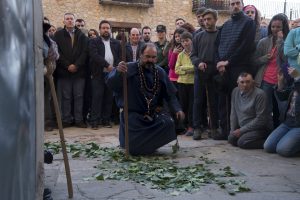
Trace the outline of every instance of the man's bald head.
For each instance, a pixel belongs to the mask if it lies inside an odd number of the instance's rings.
[[[133,28],[130,30],[130,33],[129,37],[131,45],[137,45],[140,39],[140,33],[138,29],[137,28]]]

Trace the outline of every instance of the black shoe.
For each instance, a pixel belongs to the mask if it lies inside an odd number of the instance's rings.
[[[108,121],[103,121],[103,127],[108,128],[112,128],[112,126],[110,122]]]
[[[53,161],[53,157],[52,153],[48,150],[44,150],[44,163],[49,164],[51,164]]]
[[[91,123],[91,129],[96,130],[98,130],[98,124],[97,123],[93,123],[92,125]]]
[[[63,128],[67,128],[72,126],[72,124],[67,122],[62,122],[62,124]]]
[[[82,120],[81,122],[75,123],[75,126],[79,128],[87,128],[87,126]]]
[[[45,188],[44,191],[43,196],[43,200],[53,200],[53,198],[51,196],[51,190],[49,188]]]
[[[211,135],[214,140],[228,140],[228,136],[224,134],[222,134],[218,132],[212,132],[212,134]]]
[[[202,138],[202,130],[200,129],[195,129],[194,132],[193,136],[193,140],[201,140]]]

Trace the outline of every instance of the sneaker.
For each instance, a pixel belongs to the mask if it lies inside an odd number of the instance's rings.
[[[110,122],[108,121],[103,121],[103,127],[108,128],[112,128],[112,126]]]
[[[202,138],[202,130],[200,129],[195,129],[194,132],[193,136],[193,140],[201,140]]]
[[[194,132],[195,131],[191,131],[189,130],[185,132],[184,135],[187,136],[193,136]]]
[[[79,128],[87,128],[87,125],[82,121],[78,123],[75,123],[75,126]]]

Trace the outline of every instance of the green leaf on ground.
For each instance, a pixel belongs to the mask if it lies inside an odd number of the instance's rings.
[[[219,170],[219,173],[214,173],[209,166],[218,162],[205,156],[197,156],[196,160],[201,163],[185,166],[179,166],[179,161],[174,159],[173,155],[167,156],[141,156],[125,158],[124,152],[116,148],[101,147],[97,144],[92,142],[87,144],[82,144],[78,143],[72,144],[67,144],[67,148],[74,158],[81,156],[85,156],[89,158],[100,158],[101,163],[96,167],[102,171],[96,174],[90,179],[86,178],[83,180],[91,180],[95,179],[100,181],[109,180],[114,180],[133,181],[145,185],[149,185],[151,188],[156,189],[164,190],[173,196],[177,196],[182,192],[192,193],[199,190],[203,185],[210,184],[217,184],[221,188],[227,191],[231,196],[238,192],[245,192],[252,191],[245,184],[245,180],[238,180],[239,174],[241,173],[234,173],[230,166],[228,166]],[[58,153],[61,149],[59,143],[45,143],[45,148],[52,149],[53,153]],[[234,180],[230,178],[234,176]]]

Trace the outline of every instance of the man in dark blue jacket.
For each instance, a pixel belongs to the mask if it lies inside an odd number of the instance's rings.
[[[82,113],[83,107],[83,95],[84,91],[85,79],[87,49],[88,39],[75,25],[75,18],[74,14],[70,13],[66,13],[64,16],[64,20],[65,28],[55,33],[54,39],[57,44],[60,56],[57,61],[57,65],[55,73],[57,78],[58,90],[61,94],[62,119],[64,127],[69,127],[75,120],[75,126],[85,128],[86,126],[83,121],[83,117]],[[71,114],[73,109],[73,115]],[[72,105],[74,106],[72,110]],[[72,104],[72,100],[74,101]]]
[[[93,129],[97,129],[100,122],[103,126],[109,128],[111,127],[110,123],[110,119],[112,110],[113,98],[112,91],[106,86],[105,81],[105,76],[120,62],[121,52],[121,46],[119,41],[111,38],[111,26],[109,22],[105,20],[102,20],[99,25],[100,36],[90,41],[89,46],[90,65],[91,71],[92,98],[91,113],[90,121]]]
[[[222,132],[223,133],[211,136],[215,139],[226,140],[230,130],[229,120],[230,110],[230,98],[231,92],[237,85],[236,81],[238,77],[241,72],[253,72],[250,68],[250,61],[249,59],[254,49],[255,25],[254,21],[243,13],[242,9],[243,7],[243,0],[230,0],[231,19],[225,22],[219,34],[217,41],[217,51],[216,55],[217,67],[220,76],[224,77],[216,80],[225,80],[225,82],[218,84],[227,84],[226,90],[221,93],[219,97],[219,101],[220,105],[219,109],[220,111],[220,115]],[[224,79],[222,78],[227,77]]]

